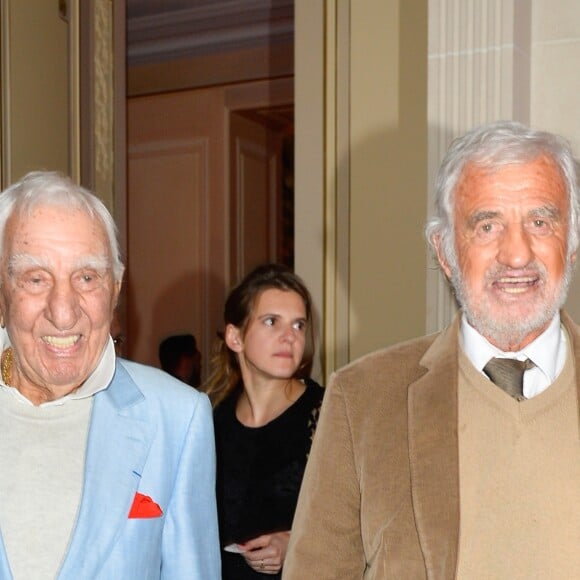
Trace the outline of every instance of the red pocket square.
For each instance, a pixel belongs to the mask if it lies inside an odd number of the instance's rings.
[[[163,516],[163,511],[159,505],[153,501],[151,497],[142,494],[138,492],[135,495],[128,517],[131,518],[151,518]]]

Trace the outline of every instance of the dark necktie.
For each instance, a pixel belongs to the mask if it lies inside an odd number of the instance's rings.
[[[535,366],[533,362],[529,359],[522,361],[506,358],[492,358],[486,365],[483,370],[486,375],[491,379],[491,381],[503,389],[506,393],[519,400],[523,400],[523,375],[525,371]]]

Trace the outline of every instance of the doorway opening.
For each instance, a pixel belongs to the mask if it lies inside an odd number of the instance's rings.
[[[279,107],[261,108],[231,112],[229,125],[230,209],[230,233],[231,278],[233,282],[240,280],[249,270],[261,263],[276,262],[294,268],[294,109],[291,104]]]

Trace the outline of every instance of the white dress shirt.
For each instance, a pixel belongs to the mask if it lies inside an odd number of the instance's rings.
[[[513,352],[504,352],[493,345],[468,323],[464,314],[462,316],[460,330],[460,343],[465,353],[475,368],[483,374],[483,369],[490,359],[495,357],[522,360],[529,358],[536,366],[528,370],[524,374],[523,394],[527,400],[541,393],[551,385],[564,367],[567,349],[567,341],[566,334],[560,322],[559,311],[554,317],[544,332],[522,350]]]

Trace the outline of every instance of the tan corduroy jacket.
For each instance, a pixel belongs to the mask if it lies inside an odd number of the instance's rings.
[[[457,415],[458,339],[459,315],[452,325],[440,334],[407,342],[366,356],[334,374],[329,383],[303,483],[283,573],[284,580],[373,579],[446,580],[455,578],[459,537],[459,492]],[[580,363],[580,329],[562,312],[562,320],[571,337],[576,369]]]

